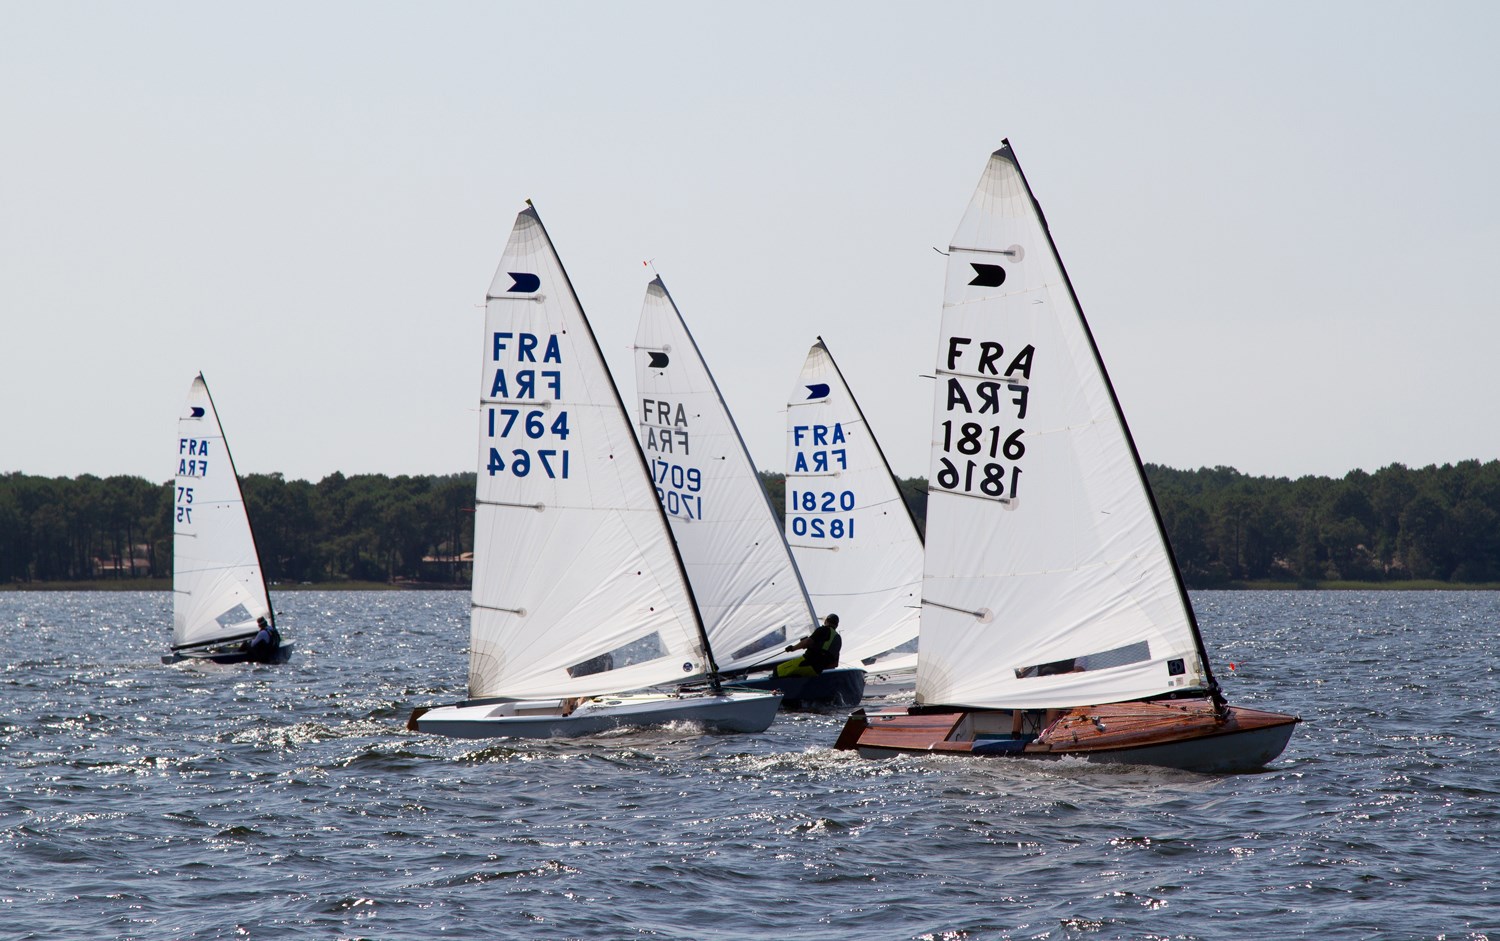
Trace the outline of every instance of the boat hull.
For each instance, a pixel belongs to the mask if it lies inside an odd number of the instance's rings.
[[[736,678],[733,682],[735,688],[781,692],[783,709],[814,709],[826,707],[853,707],[863,699],[866,673],[858,668],[836,668],[811,677],[776,677],[773,673],[767,676]]]
[[[1012,712],[984,711],[854,713],[850,718],[834,747],[856,750],[864,757],[877,758],[916,753],[953,754],[987,758],[1056,759],[1075,758],[1098,763],[1159,766],[1203,773],[1241,773],[1263,768],[1283,752],[1300,718],[1241,707],[1227,707],[1221,715],[1205,700],[1163,700],[1076,708],[1052,719],[1036,735],[1016,731],[1030,714],[1024,714],[1019,722]]]
[[[292,655],[293,643],[283,643],[277,649],[272,659],[268,660],[253,659],[248,652],[242,650],[238,647],[211,649],[199,651],[175,651],[161,656],[161,662],[168,665],[184,662],[212,662],[222,664],[229,664],[253,662],[281,664],[288,662]]]
[[[522,738],[568,738],[592,735],[624,727],[654,727],[679,722],[696,723],[713,732],[752,733],[765,731],[773,722],[781,701],[778,694],[727,691],[721,695],[644,694],[600,697],[584,701],[570,710],[560,701],[525,702],[511,701],[454,704],[414,711],[406,726],[411,730],[459,738],[517,737]]]

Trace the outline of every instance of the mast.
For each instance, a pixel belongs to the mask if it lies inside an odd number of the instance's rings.
[[[203,382],[205,393],[208,397],[226,454],[250,534],[252,546],[255,552],[257,573],[261,584],[261,591],[266,601],[268,620],[271,625],[275,626],[275,616],[265,576],[264,566],[256,538],[254,525],[248,510],[248,505],[245,501],[243,489],[232,455],[231,449],[209,387],[201,371],[197,378]]]
[[[706,630],[680,550],[663,507],[657,501],[656,510],[662,526],[667,533],[679,576],[690,600],[693,620],[709,670],[709,679],[715,695],[722,693],[718,668]],[[577,293],[551,238],[530,200],[527,200],[527,207],[521,214],[530,216],[540,229],[569,289],[576,303]],[[601,362],[606,362],[594,330],[581,303],[577,302],[578,311],[585,326],[589,341]],[[635,440],[635,446],[631,449],[636,457],[639,470],[649,489],[654,492],[654,483],[639,442]],[[629,415],[612,374],[606,366],[605,375],[621,415]]]
[[[914,530],[917,534],[919,542],[925,542],[924,535],[902,493],[900,481],[895,475],[870,425],[859,404],[858,399],[851,391],[849,397],[861,422],[883,465],[899,497]],[[846,390],[850,388],[835,359],[819,334],[816,339],[817,345],[822,348],[840,381]]]
[[[1201,664],[1208,681],[1208,690],[1217,707],[1223,708],[1224,698],[1212,670],[1193,607],[1190,600],[1158,506],[1143,467],[1138,449],[1125,418],[1117,395],[1082,307],[1050,231],[1046,218],[1012,149],[1007,137],[994,155],[1008,161],[1014,166],[1036,215],[1052,255],[1068,291],[1094,360],[1101,374],[1116,416],[1131,454],[1137,476],[1151,510],[1159,536],[1172,564],[1172,576],[1196,645]]]
[[[813,627],[816,627],[816,618],[810,597],[800,571],[793,560],[790,547],[786,540],[785,533],[751,456],[731,412],[711,371],[706,368],[706,362],[690,330],[660,276],[654,278],[652,283],[658,286],[665,296],[700,362],[705,364],[705,373],[747,465],[755,475],[757,486],[773,529],[777,533]]]

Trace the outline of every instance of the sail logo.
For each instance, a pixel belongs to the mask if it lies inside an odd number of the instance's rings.
[[[967,284],[971,286],[990,287],[1000,287],[1006,279],[1006,272],[1004,268],[998,265],[969,262],[975,273],[975,277]]]
[[[190,413],[188,417],[194,419],[203,418],[206,412],[204,407],[196,406],[192,406],[190,409]]]
[[[540,280],[537,275],[530,273],[507,272],[513,280],[513,285],[507,289],[507,293],[533,293],[540,289]]]
[[[670,359],[666,352],[656,351],[650,351],[648,354],[648,364],[649,368],[661,369],[669,365]]]
[[[814,384],[809,384],[805,387],[810,391],[805,401],[811,401],[828,397],[830,393],[830,386],[825,383],[818,383]]]

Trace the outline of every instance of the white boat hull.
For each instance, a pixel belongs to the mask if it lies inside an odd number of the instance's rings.
[[[462,738],[517,737],[522,738],[565,738],[591,735],[624,727],[651,727],[681,722],[698,724],[714,732],[758,733],[766,730],[773,722],[781,701],[781,694],[728,692],[718,695],[641,694],[599,697],[583,701],[570,711],[558,700],[534,702],[509,701],[474,704],[461,703],[414,711],[407,727],[416,731]]]

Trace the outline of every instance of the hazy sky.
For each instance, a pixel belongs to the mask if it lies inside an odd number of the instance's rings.
[[[760,467],[783,469],[785,400],[814,336],[824,336],[900,475],[926,474],[933,366],[946,247],[990,152],[1008,136],[1048,217],[1145,461],[1290,476],[1500,457],[1500,325],[1492,282],[1500,266],[1500,3],[1143,3],[700,3],[0,3],[0,473],[172,476],[177,418],[196,372],[208,378],[240,470],[316,480],[331,472],[446,473],[474,469],[483,297],[517,211],[534,199],[628,399],[634,398],[631,344],[653,261],[694,332]]]

